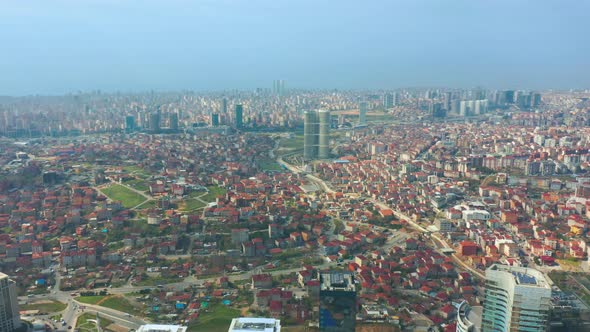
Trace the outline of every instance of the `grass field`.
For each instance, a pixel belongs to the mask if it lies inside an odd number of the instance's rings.
[[[148,200],[150,201],[146,201],[137,207],[137,209],[151,209],[156,207],[156,200]]]
[[[136,179],[132,179],[134,180],[130,180],[124,181],[124,185],[125,184],[137,190],[145,192],[149,190],[149,187],[145,181]]]
[[[280,148],[292,150],[303,149],[304,143],[304,137],[301,133],[301,135],[296,135],[292,138],[285,139],[281,139],[279,147]]]
[[[109,296],[109,297],[99,304],[99,305],[104,307],[109,308],[134,315],[138,315],[142,312],[138,308],[134,307],[127,299],[122,296]]]
[[[206,195],[202,196],[201,199],[206,202],[213,202],[216,200],[217,196],[224,195],[226,194],[227,190],[223,188],[216,186],[210,186],[208,187],[209,191]]]
[[[98,331],[96,327],[96,323],[90,320],[96,320],[96,315],[88,313],[85,313],[79,316],[77,321],[76,328],[79,328],[81,332],[93,332]],[[114,322],[101,317],[100,322],[101,329],[104,330],[107,326],[112,324]]]
[[[266,158],[268,159],[264,159],[260,160],[257,162],[258,164],[263,170],[268,171],[281,171],[282,169],[280,165],[274,160],[270,159]]]
[[[113,295],[109,295],[107,296],[84,296],[76,298],[76,300],[82,303],[97,305],[104,307],[109,308],[127,313],[134,314],[136,315],[141,313],[141,311],[134,307],[128,300],[121,296]]]
[[[81,296],[76,298],[76,301],[83,303],[90,304],[96,305],[98,302],[102,300],[107,296]]]
[[[201,311],[200,317],[198,318],[197,322],[190,324],[188,331],[197,331],[220,332],[225,332],[227,331],[232,319],[240,316],[240,311],[220,304],[215,304],[210,306],[208,310],[210,312]]]
[[[150,277],[148,278],[142,279],[141,281],[136,283],[138,287],[139,286],[154,286],[162,284],[175,283],[180,281],[182,281],[177,278],[179,277]]]
[[[136,206],[146,200],[143,196],[129,189],[124,186],[117,184],[113,184],[106,188],[102,189],[102,192],[106,195],[112,200],[117,201],[121,201],[123,206],[126,208],[131,208]]]
[[[20,310],[38,310],[41,312],[45,312],[50,313],[62,311],[66,308],[67,305],[63,303],[55,301],[51,301],[50,303],[44,303],[21,305],[19,306]]]
[[[199,200],[195,199],[185,199],[185,200],[179,203],[179,210],[184,211],[191,211],[202,208],[207,205],[205,204]]]
[[[206,191],[194,191],[190,192],[188,196],[191,198],[199,197],[200,196],[206,194]]]
[[[147,179],[150,175],[142,168],[137,166],[129,165],[131,166],[124,166],[123,169],[124,170],[129,173],[133,175],[138,176],[145,179],[146,177]]]

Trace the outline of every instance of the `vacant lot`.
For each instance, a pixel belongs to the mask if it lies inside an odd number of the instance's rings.
[[[60,302],[54,301],[41,301],[43,302],[24,305],[19,306],[20,310],[38,310],[41,312],[45,312],[50,313],[62,311],[66,308],[66,304]]]

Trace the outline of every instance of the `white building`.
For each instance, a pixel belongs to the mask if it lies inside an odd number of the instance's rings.
[[[187,327],[176,325],[172,325],[152,324],[141,325],[137,330],[137,332],[185,332],[187,331]]]
[[[0,272],[0,331],[11,332],[20,327],[21,325],[18,307],[18,301],[15,282],[9,278],[6,274]]]
[[[519,331],[544,332],[547,326],[551,299],[551,286],[543,273],[534,269],[494,264],[486,270],[486,282],[482,329],[486,331]]]
[[[481,322],[482,306],[475,307],[471,307],[465,300],[458,306],[458,310],[456,332],[481,332]]]
[[[228,332],[280,332],[281,328],[280,321],[272,318],[260,318],[242,317],[240,318],[234,318],[231,323]]]

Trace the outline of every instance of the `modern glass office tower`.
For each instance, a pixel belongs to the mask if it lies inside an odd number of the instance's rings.
[[[482,325],[482,332],[496,331],[500,332],[511,331],[544,332],[548,323],[548,316],[550,308],[551,294],[551,287],[544,274],[531,268],[515,267],[495,264],[486,270],[486,283]]]

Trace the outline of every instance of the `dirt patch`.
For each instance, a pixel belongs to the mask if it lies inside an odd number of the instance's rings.
[[[109,324],[105,329],[106,331],[119,332],[128,332],[129,330],[129,329],[116,324]]]

